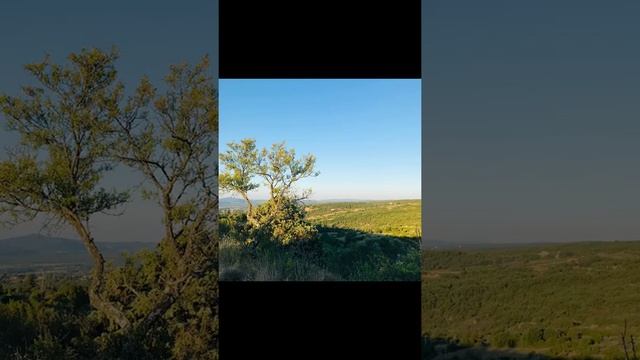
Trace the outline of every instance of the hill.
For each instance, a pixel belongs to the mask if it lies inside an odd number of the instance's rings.
[[[60,271],[86,269],[93,263],[81,241],[67,238],[53,237],[37,234],[32,234],[24,236],[0,239],[0,272],[5,272]],[[152,248],[156,244],[141,242],[98,242],[98,246],[102,250],[106,260],[118,262],[122,259],[122,253],[132,253],[147,248]]]
[[[550,356],[568,358],[593,356],[605,359],[624,359],[621,335],[627,321],[627,335],[640,336],[640,241],[634,242],[605,242],[533,245],[481,250],[423,250],[423,317],[422,322],[425,341],[435,343],[445,340],[456,348],[462,346],[476,346],[527,353],[534,352]],[[430,358],[438,358],[433,351]]]
[[[238,210],[244,210],[248,207],[244,199],[228,197],[219,199],[219,209]],[[266,200],[252,200],[254,205],[258,205],[264,202]]]
[[[405,237],[421,237],[421,200],[394,200],[388,201],[343,202],[312,204],[306,207],[308,220],[319,225],[330,227],[347,228],[369,233]]]
[[[555,242],[517,243],[491,242],[467,241],[463,242],[437,240],[431,239],[425,239],[422,243],[422,248],[425,250],[459,250],[463,251],[508,249],[525,248],[533,246],[552,245],[562,244]]]
[[[305,205],[307,220],[314,225],[317,235],[298,246],[280,247],[265,245],[256,249],[244,241],[254,235],[244,232],[248,228],[241,213],[230,211],[221,213],[221,223],[222,238],[220,246],[220,258],[221,278],[225,280],[292,281],[316,281],[321,280],[344,281],[418,281],[420,277],[420,200],[395,200],[391,201],[376,201],[309,203]]]

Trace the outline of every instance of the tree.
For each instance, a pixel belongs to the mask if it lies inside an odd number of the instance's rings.
[[[145,191],[146,196],[157,201],[163,212],[164,235],[159,244],[159,267],[154,264],[153,291],[143,292],[150,285],[142,282],[139,289],[130,288],[128,296],[134,297],[136,303],[146,306],[139,324],[143,328],[150,327],[171,309],[174,314],[179,311],[173,306],[182,302],[182,311],[187,307],[196,312],[198,306],[204,307],[211,317],[217,316],[217,253],[218,247],[217,209],[218,203],[217,148],[218,120],[217,95],[213,80],[208,73],[209,59],[205,56],[200,63],[192,67],[186,64],[172,66],[169,74],[165,79],[166,91],[160,93],[144,78],[140,83],[135,94],[130,100],[124,110],[117,115],[115,133],[117,138],[112,156],[142,173],[150,185]],[[198,302],[191,296],[197,293],[208,299]],[[194,324],[193,315],[187,322],[193,326],[203,323]],[[215,341],[215,333],[201,335],[213,336],[211,341]]]
[[[262,177],[270,192],[270,199],[276,201],[280,198],[286,196],[302,201],[310,195],[310,191],[304,191],[300,194],[294,194],[293,184],[305,178],[318,176],[320,172],[314,171],[316,157],[310,154],[297,159],[295,149],[287,149],[284,142],[273,144],[270,149],[264,148],[258,152],[254,139],[243,139],[239,143],[229,142],[227,151],[221,154],[220,159],[225,169],[220,175],[220,186],[223,191],[235,192],[241,195],[248,205],[248,218],[253,215],[253,206],[248,196],[248,192],[258,188],[259,184],[252,182],[253,178],[257,176]]]
[[[247,215],[250,219],[253,214],[253,205],[248,196],[248,192],[259,187],[259,184],[251,182],[256,173],[258,164],[261,160],[254,139],[243,139],[238,143],[231,142],[227,144],[228,150],[220,155],[220,160],[225,168],[224,172],[220,174],[220,190],[237,193],[247,202]]]
[[[304,191],[297,195],[293,188],[295,183],[305,178],[318,176],[319,172],[315,171],[315,157],[309,154],[297,159],[295,149],[287,149],[284,142],[273,144],[270,149],[264,148],[258,152],[254,139],[244,139],[237,143],[232,142],[227,145],[229,149],[219,157],[225,169],[220,176],[221,190],[239,193],[247,203],[247,212],[246,216],[248,223],[259,239],[267,238],[281,244],[286,245],[299,240],[307,240],[316,236],[317,232],[314,226],[305,221],[305,213],[299,202],[309,196],[310,191]],[[248,192],[258,188],[258,184],[253,182],[254,177],[261,177],[269,188],[270,194],[270,199],[255,210],[251,201],[248,196]]]
[[[70,66],[64,67],[50,63],[49,59],[26,67],[43,86],[24,88],[25,98],[0,96],[0,108],[8,120],[9,128],[19,133],[22,145],[10,153],[9,159],[0,163],[0,212],[12,222],[29,220],[40,214],[70,224],[77,232],[95,261],[88,292],[91,305],[115,326],[94,340],[104,349],[117,354],[135,346],[142,351],[151,347],[156,355],[171,350],[175,359],[196,358],[217,358],[217,253],[218,249],[217,208],[217,140],[218,122],[217,95],[213,80],[208,73],[209,61],[206,56],[195,67],[184,64],[171,66],[163,91],[159,91],[144,77],[132,95],[125,98],[123,85],[116,80],[117,75],[114,64],[118,54],[93,49],[70,55]],[[99,186],[102,178],[118,162],[140,171],[147,181],[145,196],[158,202],[163,212],[164,234],[156,250],[144,252],[128,258],[123,267],[106,269],[104,259],[91,234],[90,219],[96,213],[115,209],[129,199],[128,191],[105,190]]]
[[[8,128],[19,133],[21,146],[10,153],[8,160],[0,162],[0,214],[8,215],[13,223],[32,219],[39,214],[71,225],[84,244],[93,260],[93,268],[89,290],[90,304],[121,328],[129,327],[130,322],[121,310],[104,295],[105,279],[105,260],[91,233],[90,220],[94,214],[109,211],[128,201],[128,193],[114,190],[107,190],[99,186],[104,174],[113,168],[106,155],[109,149],[107,135],[113,124],[112,114],[118,111],[119,104],[123,96],[123,86],[116,82],[116,73],[114,63],[118,56],[114,49],[108,53],[95,49],[69,54],[70,65],[64,66],[53,64],[47,56],[42,62],[26,65],[26,69],[39,82],[40,86],[24,86],[22,97],[0,95],[0,109],[7,120]]]
[[[314,170],[316,158],[309,153],[301,158],[296,158],[295,149],[287,149],[284,142],[272,144],[271,150],[262,149],[257,166],[256,173],[264,179],[270,190],[270,198],[277,202],[283,197],[288,196],[298,200],[306,199],[310,195],[310,191],[304,191],[300,194],[295,194],[292,187],[297,182],[305,178],[318,176],[320,173]]]

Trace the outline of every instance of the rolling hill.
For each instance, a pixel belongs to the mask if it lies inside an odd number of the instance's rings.
[[[244,242],[250,235],[242,232],[245,226],[238,226],[239,218],[235,212],[221,212],[222,240],[220,246],[220,258],[221,278],[226,280],[279,281],[287,280],[294,281],[420,281],[420,248],[421,200],[393,200],[389,201],[374,201],[306,202],[305,209],[307,220],[314,225],[318,235],[296,247],[282,247],[264,246],[256,250]]]
[[[85,268],[91,265],[91,259],[81,241],[67,238],[53,237],[37,234],[33,234],[24,236],[0,239],[0,272],[18,272],[41,271],[62,271],[69,269]],[[118,262],[122,257],[122,253],[131,253],[147,248],[152,248],[156,244],[141,242],[101,242],[97,244],[102,251],[106,260]]]
[[[421,237],[421,200],[392,200],[388,201],[337,202],[309,204],[306,209],[308,220],[316,224],[329,227],[347,228],[369,233],[405,237]]]
[[[593,242],[562,244],[521,245],[509,248],[466,250],[423,250],[422,296],[423,308],[422,327],[426,345],[432,344],[425,359],[453,358],[453,354],[445,355],[447,348],[457,351],[465,347],[489,349],[527,354],[531,352],[556,359],[624,359],[621,335],[626,321],[628,336],[640,337],[640,241],[626,242]]]

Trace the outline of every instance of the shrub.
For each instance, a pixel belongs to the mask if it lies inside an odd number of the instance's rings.
[[[269,200],[259,206],[256,210],[253,216],[256,223],[257,235],[258,241],[269,240],[273,241],[282,245],[288,245],[296,242],[312,240],[316,237],[317,233],[316,227],[305,219],[306,214],[303,206],[297,201],[288,197],[284,196]]]

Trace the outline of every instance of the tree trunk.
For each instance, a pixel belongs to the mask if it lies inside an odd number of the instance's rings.
[[[90,303],[93,307],[119,326],[120,329],[127,329],[131,324],[130,322],[121,310],[114,306],[114,304],[106,300],[102,297],[102,293],[104,282],[105,273],[104,268],[105,260],[90,234],[77,215],[69,211],[67,215],[68,220],[75,229],[92,258],[94,262],[94,266],[88,291]]]
[[[240,193],[243,198],[247,203],[247,219],[250,225],[254,226],[258,224],[257,223],[254,217],[254,212],[253,205],[248,196],[246,193]]]

